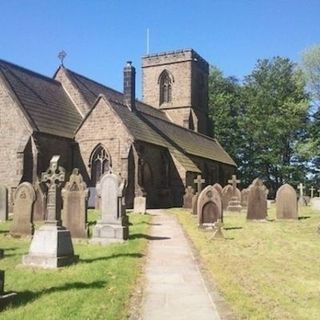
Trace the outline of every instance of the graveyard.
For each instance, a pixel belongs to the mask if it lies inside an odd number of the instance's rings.
[[[5,277],[5,292],[16,292],[17,296],[6,309],[1,311],[1,319],[125,319],[128,313],[129,299],[140,276],[146,251],[147,243],[146,235],[149,228],[150,220],[150,215],[130,215],[130,241],[125,244],[113,244],[107,247],[89,244],[84,240],[74,243],[75,253],[80,256],[78,263],[74,265],[55,270],[22,267],[22,256],[28,253],[30,239],[9,237],[9,231],[12,221],[0,224],[0,242],[6,256],[1,260],[1,267],[6,270]],[[90,209],[88,219],[91,229],[98,216],[97,212]]]
[[[300,209],[299,220],[276,220],[276,211],[274,203],[268,211],[268,220],[263,222],[257,221],[247,221],[245,210],[240,213],[229,212],[225,214],[223,232],[225,240],[210,240],[212,232],[199,230],[197,226],[197,217],[184,209],[172,209],[171,212],[176,215],[183,228],[193,245],[196,257],[199,262],[204,273],[213,280],[215,287],[232,307],[239,319],[319,319],[319,297],[320,293],[319,266],[319,235],[316,230],[320,222],[319,212],[307,207]]]

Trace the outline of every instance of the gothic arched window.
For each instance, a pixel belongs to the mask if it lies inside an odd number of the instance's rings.
[[[110,157],[109,155],[103,146],[99,144],[100,145],[96,146],[91,155],[90,165],[91,169],[91,181],[94,186],[98,183],[100,179],[103,174],[107,171],[111,165]]]
[[[164,70],[161,74],[159,78],[160,94],[160,99],[159,104],[167,103],[171,102],[172,98],[172,83],[171,78],[168,72],[169,71]]]

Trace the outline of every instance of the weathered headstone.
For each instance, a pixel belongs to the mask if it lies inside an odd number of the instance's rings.
[[[128,239],[129,235],[128,218],[126,214],[124,201],[125,181],[120,176],[116,175],[109,171],[102,176],[100,183],[97,187],[97,191],[101,196],[101,220],[97,222],[96,226],[94,228],[92,242],[96,243],[105,244],[112,242],[121,242]]]
[[[223,208],[224,210],[227,209],[228,205],[230,201],[233,196],[233,189],[231,185],[227,185],[223,188],[222,193],[222,198]]]
[[[78,256],[75,256],[72,243],[70,231],[62,226],[61,215],[61,187],[65,180],[65,170],[59,164],[60,156],[53,156],[50,162],[50,166],[46,172],[42,173],[41,177],[41,181],[47,185],[48,189],[48,194],[47,209],[48,215],[44,225],[35,231],[30,247],[29,254],[23,257],[23,265],[34,266],[45,268],[55,268],[71,264],[78,260]]]
[[[249,191],[248,188],[246,188],[242,190],[241,193],[241,206],[245,208],[247,207],[248,199],[248,195]]]
[[[197,210],[198,214],[198,223],[200,227],[213,226],[214,223],[221,219],[222,213],[221,198],[217,190],[212,186],[207,186],[200,194],[198,200]]]
[[[219,183],[215,183],[213,186],[218,192],[220,196],[221,198],[222,196],[222,192],[223,188],[222,187]]]
[[[88,189],[78,169],[74,169],[71,175],[69,180],[66,184],[62,191],[63,205],[63,213],[62,217],[63,225],[70,231],[73,238],[84,238],[88,237],[87,213],[87,209]]]
[[[298,209],[296,192],[294,188],[290,185],[288,184],[283,184],[278,190],[276,194],[276,213],[277,219],[298,219]]]
[[[252,183],[249,187],[248,201],[247,212],[247,219],[257,220],[261,220],[266,219],[267,215],[267,205],[266,192],[266,188],[261,179],[257,178]]]
[[[183,197],[183,208],[190,209],[192,209],[192,199],[194,195],[194,189],[190,186],[189,186],[185,189],[185,193]]]
[[[7,188],[4,185],[0,185],[0,222],[2,222],[8,220],[8,192]]]
[[[229,202],[227,207],[227,211],[236,212],[240,212],[242,207],[241,206],[241,193],[237,188],[237,184],[240,183],[240,180],[237,180],[236,175],[232,175],[232,179],[228,181],[232,186],[232,196]]]
[[[140,213],[145,214],[146,212],[146,197],[144,196],[136,196],[134,199],[134,205],[133,212],[136,213]]]
[[[47,212],[47,199],[46,192],[45,188],[43,184],[38,182],[37,184],[36,182],[35,188],[36,200],[34,204],[33,216],[33,220],[36,221],[42,221],[46,220]]]
[[[13,223],[10,229],[10,234],[13,236],[30,236],[34,233],[33,216],[33,205],[35,201],[36,197],[34,189],[32,185],[28,182],[23,182],[18,186],[16,190],[14,199],[13,216]]]
[[[316,211],[320,211],[320,197],[314,197],[310,200],[311,208]]]
[[[193,195],[191,203],[192,209],[192,213],[193,215],[197,215],[197,206],[199,194],[201,193],[202,189],[202,184],[206,183],[205,182],[205,180],[201,178],[201,175],[198,175],[196,179],[194,179],[194,183],[195,183],[197,188],[197,192]]]
[[[298,186],[299,194],[299,198],[298,202],[299,206],[301,206],[302,207],[307,205],[306,200],[305,202],[303,191],[305,188],[301,182]]]

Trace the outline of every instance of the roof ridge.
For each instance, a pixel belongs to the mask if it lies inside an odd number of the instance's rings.
[[[2,65],[3,65],[8,68],[8,67],[12,67],[20,70],[21,71],[29,74],[43,79],[44,80],[57,84],[61,84],[60,82],[50,77],[45,75],[31,70],[13,63],[2,59],[0,59],[0,69]]]
[[[123,93],[119,91],[105,85],[90,78],[76,72],[74,72],[74,71],[67,68],[64,68],[69,72],[70,72],[87,80],[93,82],[98,85],[103,87],[116,93],[123,95]]]

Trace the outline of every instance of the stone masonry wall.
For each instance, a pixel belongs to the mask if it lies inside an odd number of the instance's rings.
[[[23,172],[23,158],[21,158],[21,151],[22,153],[29,140],[32,132],[31,127],[24,118],[19,106],[14,99],[10,91],[5,86],[5,85],[0,78],[0,136],[1,140],[0,149],[0,183],[5,185],[9,188],[16,187],[20,182]]]
[[[118,173],[124,171],[122,168],[124,164],[123,158],[127,158],[129,153],[132,142],[133,141],[127,130],[111,106],[102,99],[101,99],[85,121],[77,133],[75,139],[79,146],[79,153],[81,157],[75,157],[75,165],[85,170],[87,172],[81,172],[86,179],[86,183],[90,186],[91,171],[90,166],[90,156],[97,145],[101,143],[111,156],[112,168],[114,172]],[[127,176],[123,177],[127,180]]]

